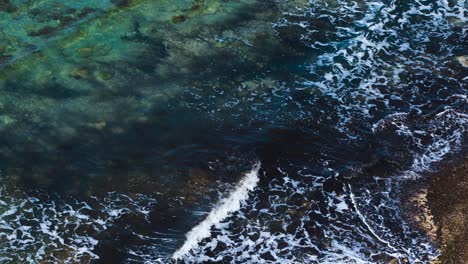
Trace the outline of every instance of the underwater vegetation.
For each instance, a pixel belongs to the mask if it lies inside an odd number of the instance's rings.
[[[277,56],[283,56],[289,51],[280,49],[280,44],[270,25],[279,14],[267,6],[274,5],[265,1],[87,1],[74,2],[52,1],[30,1],[17,4],[6,2],[2,4],[1,23],[0,49],[2,53],[0,80],[0,127],[1,139],[9,145],[1,152],[13,159],[22,152],[35,153],[54,159],[51,155],[61,156],[60,152],[66,151],[74,147],[74,142],[86,136],[89,142],[105,133],[117,137],[133,126],[154,122],[154,112],[163,111],[171,100],[182,93],[206,84],[207,80],[221,89],[228,89],[232,85],[250,81],[257,88],[254,77],[269,62],[277,58],[256,51],[270,49],[269,54],[278,52]],[[217,77],[224,73],[241,68],[249,70],[224,83],[228,77]]]

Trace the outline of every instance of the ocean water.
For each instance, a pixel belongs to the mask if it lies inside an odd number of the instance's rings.
[[[407,206],[409,197],[425,186],[432,173],[462,157],[467,150],[468,17],[467,0],[427,0],[409,1],[387,0],[176,0],[111,0],[93,1],[5,0],[0,2],[0,263],[427,263],[441,254],[436,242],[414,218],[415,211]]]

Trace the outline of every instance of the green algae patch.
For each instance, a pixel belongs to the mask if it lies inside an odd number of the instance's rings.
[[[103,135],[110,137],[124,137],[133,127],[150,125],[158,122],[157,111],[165,111],[170,101],[172,106],[184,106],[183,95],[195,91],[204,94],[203,90],[217,89],[226,92],[245,86],[245,96],[257,89],[271,89],[275,84],[271,78],[259,75],[283,48],[276,38],[271,25],[278,17],[279,13],[274,7],[274,2],[249,0],[233,1],[140,1],[123,4],[117,4],[105,1],[59,2],[50,1],[36,2],[32,5],[18,4],[15,12],[0,15],[5,17],[0,23],[7,28],[0,35],[0,49],[3,58],[0,62],[0,133],[3,139],[9,142],[8,153],[40,153],[45,160],[54,163],[56,152],[67,151],[73,152],[76,145],[69,142],[82,142],[84,136],[88,142],[94,142]],[[19,177],[29,184],[49,185],[55,181],[29,177],[26,171]],[[230,107],[222,98],[211,98],[209,102],[218,105],[219,112]],[[45,27],[55,27],[53,31],[46,34],[31,34]],[[46,169],[41,174],[54,175]],[[20,26],[12,27],[13,20]],[[72,187],[70,192],[79,192]]]
[[[135,83],[159,82],[173,75],[197,73],[197,60],[203,60],[218,53],[237,53],[227,45],[221,45],[213,38],[220,34],[217,23],[223,20],[235,19],[237,13],[259,3],[255,1],[192,1],[110,1],[83,1],[77,2],[42,1],[30,6],[18,4],[15,12],[9,13],[0,23],[3,29],[0,44],[2,53],[0,94],[15,98],[11,99],[21,105],[27,98],[43,97],[52,99],[57,104],[53,104],[44,112],[39,114],[44,118],[43,122],[55,116],[54,112],[66,111],[71,115],[76,114],[74,122],[85,124],[91,119],[112,120],[112,110],[102,111],[95,111],[95,100],[106,105],[104,109],[112,109],[121,93],[127,97],[136,91],[153,94],[134,103],[152,108],[152,101],[165,88],[161,85],[134,87]],[[34,103],[20,107],[26,111],[38,113],[37,107]],[[173,82],[169,85],[172,93],[182,88],[179,82]],[[184,17],[184,23],[175,25],[173,20],[181,20],[180,16]],[[249,48],[239,42],[238,50]],[[194,38],[194,35],[204,36],[205,40]],[[104,96],[111,93],[115,96]],[[80,104],[85,104],[75,109]],[[266,23],[272,21],[260,21]]]

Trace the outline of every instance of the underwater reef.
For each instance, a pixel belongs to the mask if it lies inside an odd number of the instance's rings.
[[[275,83],[255,79],[256,72],[262,71],[268,63],[288,53],[274,35],[271,24],[278,16],[274,8],[263,8],[275,4],[268,1],[162,1],[86,1],[74,2],[52,1],[32,1],[19,3],[5,2],[2,8],[8,12],[0,12],[2,30],[0,38],[1,63],[0,84],[0,133],[3,147],[1,153],[9,162],[9,168],[20,155],[19,164],[26,155],[52,164],[56,171],[62,157],[61,153],[69,151],[80,144],[80,138],[85,138],[90,143],[107,135],[117,138],[136,126],[150,126],[157,121],[154,114],[184,102],[174,102],[170,99],[194,89],[209,89],[212,85],[223,91],[244,83],[252,89],[269,88]],[[47,179],[35,178],[34,174],[47,174],[43,165],[38,165],[38,173],[25,172],[31,185],[47,185]],[[246,71],[237,73],[234,78],[227,73],[241,68]],[[222,108],[225,102],[212,102]],[[19,168],[13,168],[16,174],[22,174]],[[258,48],[268,52],[258,53]]]

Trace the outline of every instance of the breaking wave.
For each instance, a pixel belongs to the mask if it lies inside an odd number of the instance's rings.
[[[219,203],[208,215],[205,220],[192,229],[187,235],[187,239],[183,245],[174,254],[172,258],[176,260],[181,259],[193,249],[201,240],[210,236],[210,228],[218,225],[232,213],[240,209],[241,205],[248,199],[249,193],[254,190],[259,180],[258,173],[260,168],[260,164],[256,164],[254,168],[241,179],[239,183],[232,192]]]

